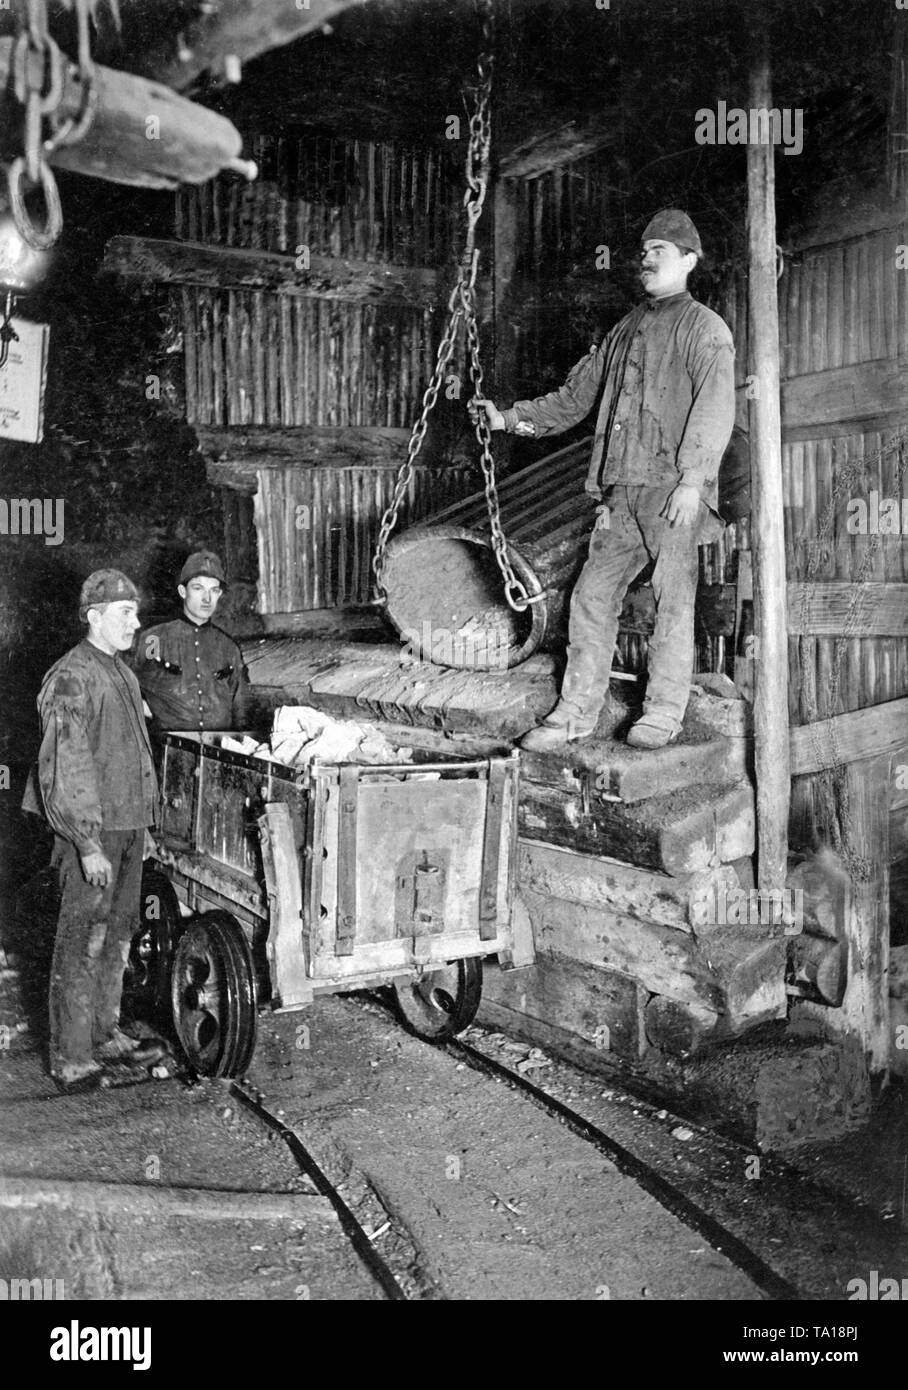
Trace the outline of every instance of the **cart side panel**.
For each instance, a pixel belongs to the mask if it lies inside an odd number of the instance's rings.
[[[203,754],[199,793],[200,799],[196,848],[216,860],[251,876],[259,874],[259,862],[257,816],[260,812],[267,794],[268,770],[266,764],[240,765]]]
[[[363,944],[428,935],[449,935],[477,932],[486,788],[485,781],[447,779],[430,782],[409,781],[387,783],[363,781],[360,786],[358,827],[356,939]]]
[[[441,777],[417,772],[406,777],[386,776],[378,769],[364,769],[358,784],[355,815],[345,815],[343,788],[327,776],[313,792],[320,807],[313,849],[313,889],[308,912],[312,931],[312,972],[315,980],[346,980],[368,971],[403,970],[411,966],[491,953],[509,946],[515,811],[515,768],[504,777],[502,811],[496,819],[491,858],[486,843],[488,816],[489,780],[484,776],[447,774]],[[350,910],[352,900],[356,928],[351,948],[342,919]],[[344,869],[352,860],[355,870],[351,886]],[[484,885],[484,874],[491,863],[492,878]],[[480,900],[485,889],[486,905],[482,914]]]
[[[185,846],[192,844],[196,789],[196,773],[199,763],[199,745],[191,746],[169,738],[165,750],[162,793],[163,807],[161,829],[168,839]]]

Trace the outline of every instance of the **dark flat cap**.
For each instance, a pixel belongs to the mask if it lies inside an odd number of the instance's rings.
[[[702,256],[702,247],[698,231],[689,216],[679,209],[667,208],[656,213],[643,232],[640,242],[644,243],[649,240],[662,240],[674,243],[683,250],[695,252]]]
[[[115,569],[106,568],[92,572],[84,582],[81,589],[79,603],[79,615],[82,622],[86,620],[89,608],[112,602],[125,600],[139,602],[139,592],[133,582],[122,572]]]
[[[202,576],[214,578],[223,584],[227,581],[220,558],[215,552],[208,550],[201,550],[190,555],[183,566],[179,578],[179,583],[184,585],[194,578]]]

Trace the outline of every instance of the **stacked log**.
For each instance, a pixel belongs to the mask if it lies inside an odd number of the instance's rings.
[[[541,1040],[560,1041],[569,1033],[582,1043],[635,1060],[649,1054],[691,1055],[707,1041],[734,1037],[767,1020],[786,1017],[786,928],[752,894],[755,839],[754,791],[747,776],[748,746],[744,703],[698,693],[680,741],[656,752],[637,752],[613,736],[626,714],[616,707],[608,719],[606,736],[523,758],[519,815],[519,887],[534,929],[538,965],[533,972],[494,976],[488,981],[486,1009],[491,1022],[515,1022],[516,1014],[530,1020]]]

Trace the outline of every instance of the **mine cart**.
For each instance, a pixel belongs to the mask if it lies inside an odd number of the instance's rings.
[[[516,835],[517,757],[380,765],[312,763],[300,770],[226,747],[224,734],[171,734],[166,743],[163,773],[164,810],[156,857],[145,866],[142,925],[134,943],[128,980],[133,1006],[145,1004],[171,1019],[185,1056],[199,1075],[242,1075],[254,1050],[259,1002],[287,1011],[305,1006],[317,995],[388,985],[407,1026],[420,1037],[439,1042],[464,1029],[476,1013],[482,986],[482,958],[494,953],[505,968],[532,962],[532,944],[512,927]]]

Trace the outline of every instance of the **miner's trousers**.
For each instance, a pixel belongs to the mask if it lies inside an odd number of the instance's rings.
[[[62,896],[51,971],[50,996],[50,1067],[55,1074],[64,1063],[83,1063],[91,1059],[94,1049],[110,1038],[118,1024],[124,972],[131,940],[139,923],[141,884],[145,830],[101,831],[102,850],[113,866],[110,884],[97,888],[86,881],[75,845],[57,836],[52,861],[57,868]]]
[[[655,561],[652,582],[656,606],[655,629],[648,646],[648,678],[643,712],[659,712],[681,724],[688,701],[694,656],[693,616],[698,576],[698,543],[708,512],[701,500],[699,517],[693,524],[670,526],[662,513],[675,485],[613,487],[607,495],[608,508],[591,536],[589,554],[574,589],[570,609],[568,659],[560,697],[580,723],[593,724],[607,696],[621,608],[629,585],[651,559]]]

